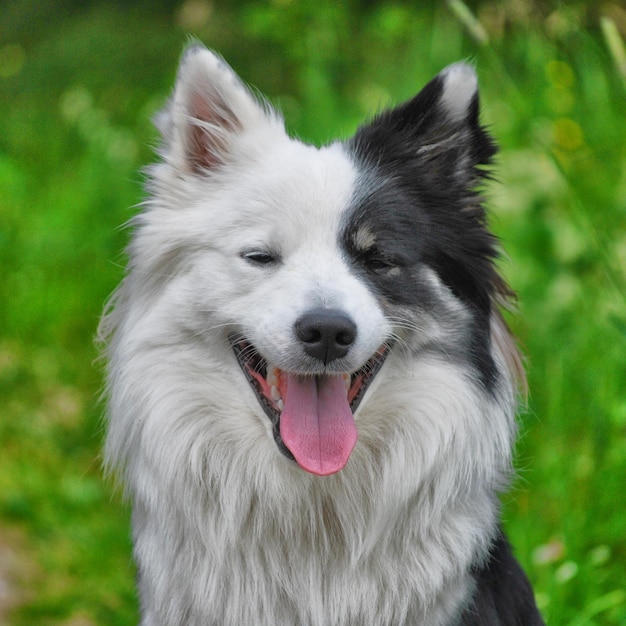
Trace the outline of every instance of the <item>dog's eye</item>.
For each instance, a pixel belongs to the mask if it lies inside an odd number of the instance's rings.
[[[377,254],[373,254],[364,259],[364,265],[367,270],[374,273],[381,274],[389,273],[393,269],[398,267],[398,263],[382,255]]]
[[[267,266],[277,264],[280,259],[278,255],[266,250],[246,250],[241,253],[241,257],[250,264],[260,266]]]
[[[366,261],[366,266],[368,270],[375,271],[384,271],[394,266],[382,258],[373,258]]]

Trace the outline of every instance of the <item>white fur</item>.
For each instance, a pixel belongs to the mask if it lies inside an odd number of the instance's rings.
[[[163,161],[151,168],[150,197],[135,224],[128,274],[110,304],[101,329],[109,342],[107,468],[119,472],[133,505],[133,527],[143,626],[321,626],[448,625],[473,591],[468,567],[485,556],[496,524],[498,492],[510,471],[516,391],[499,341],[494,343],[494,356],[502,376],[492,397],[473,382],[469,368],[417,350],[427,337],[440,336],[441,341],[466,312],[442,285],[440,296],[449,303],[449,322],[421,317],[410,332],[386,317],[377,298],[351,271],[336,245],[341,218],[359,180],[355,167],[339,145],[318,149],[288,139],[277,117],[256,102],[222,61],[200,49],[184,58],[173,103],[160,121],[164,136]],[[391,332],[400,339],[357,412],[358,443],[344,471],[322,478],[310,475],[280,454],[271,436],[270,424],[241,373],[226,339],[229,331],[240,329],[278,365],[294,362],[290,327],[299,314],[314,305],[340,307],[351,314],[360,330],[351,363],[357,369]],[[192,171],[186,136],[190,89],[209,99],[215,92],[238,127],[206,131],[218,133],[224,166],[205,174]],[[451,116],[461,114],[452,96],[466,106],[473,82],[463,65],[448,72],[443,100]],[[258,268],[241,259],[242,250],[270,246],[282,254],[281,267]]]
[[[444,80],[443,92],[441,98],[441,103],[452,121],[458,122],[462,121],[466,114],[471,101],[476,95],[478,87],[477,77],[474,69],[469,65],[465,63],[455,63],[444,70],[442,73]]]

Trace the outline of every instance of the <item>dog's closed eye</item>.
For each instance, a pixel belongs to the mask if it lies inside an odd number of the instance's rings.
[[[281,258],[278,253],[264,249],[251,249],[242,251],[240,255],[242,259],[255,266],[270,266],[279,264],[281,262]]]
[[[367,270],[377,274],[390,274],[399,272],[399,265],[396,261],[381,254],[368,254],[364,259],[363,264]],[[394,273],[393,270],[397,270]]]

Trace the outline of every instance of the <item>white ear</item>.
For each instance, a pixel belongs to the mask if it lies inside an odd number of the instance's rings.
[[[471,66],[463,62],[459,62],[451,65],[444,69],[439,75],[443,82],[442,91],[440,98],[440,104],[447,113],[451,122],[460,122],[465,119],[476,96],[478,89],[478,83],[475,71]]]
[[[186,50],[180,63],[173,97],[166,109],[157,116],[156,123],[164,138],[163,155],[167,161],[175,167],[193,173],[206,173],[226,162],[235,138],[250,129],[279,118],[271,109],[257,100],[225,61],[201,45],[193,45]]]

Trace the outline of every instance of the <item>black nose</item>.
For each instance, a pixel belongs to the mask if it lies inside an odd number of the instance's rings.
[[[330,309],[314,309],[304,314],[296,321],[295,328],[297,337],[301,342],[307,354],[320,360],[325,364],[345,356],[356,339],[357,329],[355,324],[350,317],[341,311]]]

